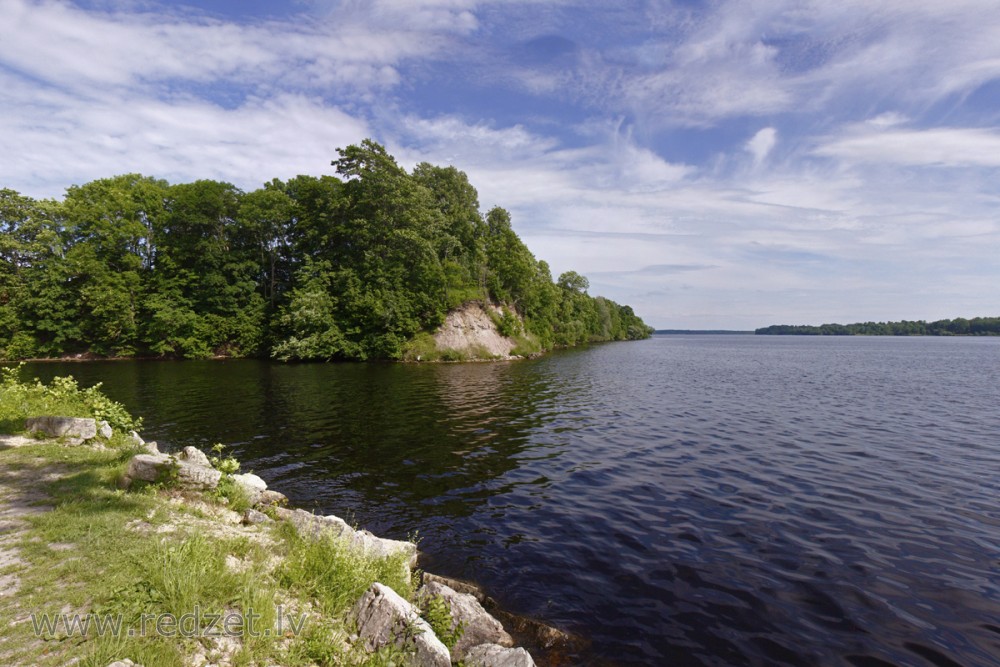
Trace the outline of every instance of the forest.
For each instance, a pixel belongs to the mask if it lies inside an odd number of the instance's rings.
[[[775,325],[755,330],[756,335],[841,335],[908,336],[937,336],[1000,335],[1000,317],[977,317],[970,319],[960,318],[939,320],[929,323],[925,321],[870,322],[847,324],[824,324],[819,326],[799,325]]]
[[[536,259],[512,228],[509,212],[498,206],[482,215],[476,190],[461,170],[421,163],[409,173],[379,143],[369,140],[337,150],[336,176],[298,176],[284,182],[276,179],[249,193],[231,184],[210,180],[176,184],[132,173],[69,187],[63,200],[36,200],[9,189],[0,190],[0,356],[7,359],[56,358],[65,356],[195,358],[218,356],[311,360],[402,359],[415,339],[438,327],[449,310],[473,299],[503,304],[519,315],[497,322],[502,332],[516,337],[524,353],[589,342],[646,338],[653,331],[628,307],[588,294],[588,279],[570,270],[554,281],[547,263]]]

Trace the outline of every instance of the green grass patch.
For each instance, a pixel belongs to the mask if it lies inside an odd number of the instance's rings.
[[[282,586],[313,602],[325,615],[338,616],[347,611],[376,580],[392,588],[406,599],[413,596],[413,587],[408,570],[405,566],[406,556],[401,554],[390,558],[376,559],[365,556],[349,546],[346,541],[330,534],[304,538],[290,524],[279,524],[284,552],[281,566],[278,571],[278,579]]]
[[[543,346],[536,335],[529,333],[522,333],[514,336],[515,345],[510,352],[514,356],[529,357],[537,355],[543,352]]]
[[[402,357],[404,361],[438,361],[441,357],[441,353],[437,348],[433,335],[429,332],[420,332],[404,345]]]
[[[360,664],[382,665],[401,664],[400,653],[393,648],[370,655],[348,645],[345,613],[374,581],[381,581],[409,599],[414,590],[402,555],[389,559],[368,558],[337,538],[306,539],[284,521],[257,528],[238,528],[213,517],[224,510],[214,503],[225,497],[228,508],[239,510],[249,504],[239,485],[224,482],[217,495],[187,496],[170,490],[167,483],[124,491],[117,486],[134,448],[104,449],[65,446],[49,441],[22,447],[0,449],[0,483],[20,493],[24,525],[16,544],[21,562],[3,570],[20,578],[18,594],[0,598],[0,663],[56,666],[78,657],[79,664],[101,667],[126,657],[147,667],[181,667],[199,653],[215,663],[223,646],[207,636],[229,617],[224,629],[243,635],[232,659],[235,665],[281,664],[288,666]],[[45,393],[31,384],[26,391],[9,389],[20,382],[5,381],[0,393],[0,413],[15,421],[54,405],[34,400]],[[79,402],[68,401],[58,408],[86,414]],[[65,391],[71,398],[82,390]]]

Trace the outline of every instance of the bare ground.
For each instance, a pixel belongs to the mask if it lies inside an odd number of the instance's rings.
[[[446,319],[434,336],[438,351],[453,350],[474,354],[483,350],[492,356],[504,359],[511,357],[511,352],[515,346],[515,341],[501,335],[490,316],[478,302],[471,302],[449,313]],[[496,311],[498,307],[490,305],[490,308]]]

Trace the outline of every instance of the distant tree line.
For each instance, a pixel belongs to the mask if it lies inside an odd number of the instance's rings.
[[[824,324],[819,326],[797,325],[775,325],[754,330],[756,335],[832,335],[836,336],[859,335],[884,336],[937,336],[1000,335],[1000,317],[978,317],[970,319],[960,318],[939,320],[929,323],[925,321],[871,322],[848,324]]]
[[[498,206],[482,216],[475,188],[460,170],[421,163],[409,174],[378,143],[369,140],[337,151],[336,176],[300,176],[246,193],[229,183],[207,180],[175,185],[133,173],[70,187],[63,200],[34,200],[9,189],[0,192],[0,356],[10,359],[88,353],[104,356],[152,356],[194,358],[214,355],[274,357],[284,359],[399,359],[414,336],[440,325],[447,311],[471,299],[505,303],[523,317],[523,331],[515,318],[501,322],[507,332],[522,335],[540,350],[595,341],[645,338],[652,332],[629,307],[587,294],[588,280],[572,271],[553,281],[547,263],[536,259],[512,229],[509,213]]]

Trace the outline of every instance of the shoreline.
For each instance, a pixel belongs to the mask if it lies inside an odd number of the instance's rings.
[[[355,550],[392,559],[405,556],[407,578],[414,577],[414,601],[427,600],[428,589],[446,596],[454,620],[458,603],[462,609],[472,605],[478,608],[468,625],[471,630],[483,625],[500,628],[499,643],[493,651],[518,658],[518,662],[465,662],[471,665],[547,665],[566,664],[583,644],[577,639],[539,621],[507,612],[477,584],[413,570],[418,564],[418,550],[413,543],[380,538],[364,530],[352,528],[337,517],[322,517],[303,510],[286,508],[287,497],[266,487],[266,483],[251,474],[220,473],[226,464],[192,447],[170,454],[160,453],[156,443],[143,443],[135,432],[127,436],[121,433],[102,432],[100,436],[83,433],[86,438],[77,444],[77,433],[64,433],[44,439],[22,435],[0,435],[0,456],[8,457],[7,466],[12,464],[11,458],[30,457],[38,477],[59,479],[64,474],[63,465],[52,459],[67,457],[83,462],[76,474],[93,475],[97,466],[94,461],[131,455],[115,483],[103,489],[126,503],[138,493],[151,507],[143,519],[135,519],[151,537],[162,533],[167,536],[193,527],[192,519],[174,518],[164,524],[150,523],[152,515],[163,512],[173,515],[180,511],[202,516],[207,539],[212,546],[236,535],[240,540],[267,539],[262,535],[286,532],[284,525],[300,536],[323,540],[330,536],[354,545]],[[13,590],[17,591],[19,580],[41,576],[33,570],[33,563],[22,560],[16,553],[3,564],[20,563],[24,566],[16,571]],[[23,509],[5,507],[6,494],[0,494],[0,510],[6,519],[16,524],[32,521]],[[60,503],[55,502],[41,510],[41,522],[50,519],[60,510]],[[236,491],[230,490],[221,496],[215,495],[225,479],[239,480]],[[357,615],[363,599],[354,604],[353,618],[357,618],[362,640],[368,620]],[[241,514],[239,499],[244,491],[258,494]],[[70,418],[48,417],[27,422],[25,431],[31,431],[39,421],[46,423]],[[410,648],[403,634],[394,636],[393,642]],[[539,662],[533,662],[521,645],[529,646]],[[0,586],[0,603],[4,603],[3,596],[12,586]],[[172,471],[169,483],[164,484],[164,470]],[[236,559],[226,555],[227,569]],[[43,494],[34,498],[49,503],[48,498]],[[96,570],[101,562],[86,564]],[[358,651],[355,640],[348,650]],[[16,603],[14,612],[25,612]],[[436,636],[432,630],[427,636],[429,641]],[[286,567],[283,561],[271,567]],[[415,648],[419,657],[422,645]],[[61,599],[57,593],[53,605]]]

